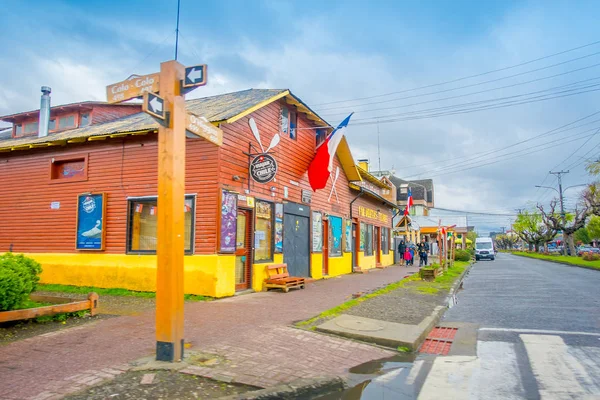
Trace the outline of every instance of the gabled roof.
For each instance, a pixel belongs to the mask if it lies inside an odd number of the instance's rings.
[[[72,111],[80,109],[91,109],[95,105],[125,106],[129,106],[140,107],[140,103],[130,103],[110,104],[106,102],[94,101],[83,101],[85,102],[70,103],[61,105],[51,106],[51,114],[52,114],[58,111]],[[5,116],[0,116],[0,120],[3,121],[13,123],[19,119],[23,119],[39,115],[39,109],[7,115]]]
[[[384,189],[391,189],[391,187],[377,178],[373,175],[364,169],[359,166],[356,166],[356,167],[360,174],[361,178],[368,181],[376,186],[377,186]]]

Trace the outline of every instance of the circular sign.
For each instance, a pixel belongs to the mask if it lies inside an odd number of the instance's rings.
[[[267,154],[260,154],[253,159],[250,164],[250,173],[253,180],[257,182],[262,184],[267,183],[274,179],[277,172],[277,164],[275,160],[271,155]]]

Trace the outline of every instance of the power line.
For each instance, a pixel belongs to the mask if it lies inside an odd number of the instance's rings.
[[[483,90],[464,94],[447,97],[438,99],[434,99],[415,103],[399,105],[397,106],[354,111],[357,113],[361,113],[396,109],[404,107],[410,107],[425,104],[448,100],[460,98],[489,92],[514,87],[528,84],[560,76],[600,66],[600,62],[589,66],[553,75],[547,77],[539,78],[523,82]],[[600,77],[595,77],[593,78],[587,79],[556,87],[557,88],[565,87],[597,79]],[[321,113],[319,114],[325,116],[342,115],[346,115],[348,112],[336,112],[334,113]],[[547,91],[555,88],[550,88],[545,90]],[[401,98],[406,99],[411,97]]]
[[[600,54],[600,52],[593,53],[567,60],[561,62],[515,74],[493,79],[472,84],[442,90],[423,94],[415,95],[407,98],[424,96],[442,93],[477,86],[508,79],[532,73],[577,61]],[[399,100],[397,99],[393,99],[387,100],[365,103],[361,105],[379,104]],[[322,111],[331,110],[358,106],[356,105],[352,105],[350,106],[340,106],[320,109]],[[407,89],[409,90],[391,93],[386,95],[403,93],[412,91],[417,89]],[[439,86],[440,84],[427,86],[419,88],[420,89],[433,86]],[[382,97],[383,96],[375,96],[377,97]],[[321,105],[325,105],[323,102]],[[595,43],[600,43],[599,41]]]
[[[518,214],[513,214],[493,213],[485,211],[475,211],[457,210],[445,208],[435,207],[434,206],[433,210],[437,210],[455,212],[471,214],[479,215],[494,216],[501,216],[508,217],[515,216]],[[442,215],[434,215],[436,216],[431,216],[433,217],[444,216]],[[452,215],[446,215],[449,216],[454,216]]]

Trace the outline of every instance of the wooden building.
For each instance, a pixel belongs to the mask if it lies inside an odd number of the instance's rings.
[[[313,192],[308,183],[307,170],[316,150],[332,129],[321,128],[329,125],[288,90],[252,89],[238,92],[187,101],[186,109],[205,118],[224,132],[221,145],[196,137],[187,139],[186,163],[185,238],[185,292],[220,297],[247,289],[262,290],[268,264],[286,262],[291,274],[319,279],[393,264],[390,237],[394,204],[384,197],[391,187],[355,164],[345,137],[337,149],[332,177],[325,189]],[[157,124],[136,105],[110,105],[103,103],[80,103],[50,109],[57,127],[44,137],[37,137],[37,111],[0,117],[4,121],[13,123],[12,139],[0,140],[0,251],[13,251],[33,257],[43,265],[42,282],[153,291],[156,285],[157,146]],[[277,164],[272,181],[258,183],[272,173],[271,156]],[[273,138],[279,133],[281,141],[265,154]],[[254,119],[260,138],[254,135],[248,123]]]

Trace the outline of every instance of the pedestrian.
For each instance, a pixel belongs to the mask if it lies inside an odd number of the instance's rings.
[[[398,249],[397,249],[401,260],[404,260],[404,254],[406,250],[406,245],[404,241],[402,239],[398,245]]]
[[[424,256],[424,261],[426,267],[428,264],[428,254],[430,250],[430,247],[428,241],[425,241],[424,244],[424,251],[425,249]]]
[[[410,265],[414,265],[415,249],[414,245],[409,249],[410,255]]]
[[[405,261],[405,266],[409,266],[411,261],[411,254],[409,249],[408,246],[405,250],[403,257]]]

